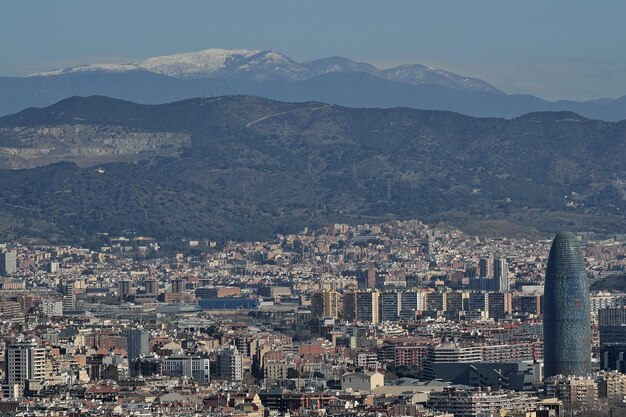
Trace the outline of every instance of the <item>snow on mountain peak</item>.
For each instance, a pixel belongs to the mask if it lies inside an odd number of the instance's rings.
[[[61,75],[79,72],[84,72],[99,71],[119,73],[141,69],[137,65],[133,64],[88,64],[79,66],[61,69],[57,69],[38,73],[27,74],[28,77],[41,76],[52,76]]]
[[[44,72],[30,75],[47,76],[61,75],[79,72],[97,71],[110,72],[121,72],[141,70],[177,78],[192,78],[215,77],[261,81],[273,79],[302,80],[334,72],[348,73],[353,72],[362,72],[392,81],[418,85],[436,85],[448,88],[480,92],[501,92],[488,83],[479,79],[465,77],[436,68],[418,64],[407,64],[385,70],[381,70],[370,64],[357,62],[341,57],[332,57],[299,63],[285,55],[274,50],[266,50],[262,51],[245,49],[229,50],[215,48],[201,51],[154,57],[127,64],[94,64]]]
[[[122,64],[92,64],[31,74],[28,76],[50,76],[81,72],[99,71],[108,72],[123,72],[135,70],[144,70],[163,75],[184,78],[202,77],[214,75],[228,66],[242,61],[260,52],[256,50],[228,50],[215,48],[200,51],[153,57],[132,63]]]
[[[202,51],[185,53],[149,58],[137,63],[138,66],[149,71],[165,75],[176,77],[192,77],[211,76],[222,70],[228,66],[240,62],[256,54],[260,51],[254,50],[244,50],[207,49]]]

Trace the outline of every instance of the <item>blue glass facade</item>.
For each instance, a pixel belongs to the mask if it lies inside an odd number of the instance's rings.
[[[590,372],[591,347],[591,335],[589,285],[583,256],[579,243],[573,234],[566,232],[557,234],[552,244],[549,256],[545,282],[544,305],[544,374],[546,378],[555,375],[582,375]]]

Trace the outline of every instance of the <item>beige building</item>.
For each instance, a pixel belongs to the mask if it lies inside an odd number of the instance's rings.
[[[343,375],[341,379],[341,384],[342,390],[349,392],[354,392],[356,391],[369,393],[376,388],[384,386],[384,375],[379,372],[376,371],[372,372],[350,372]]]
[[[563,401],[564,405],[568,408],[577,409],[595,409],[598,405],[598,385],[594,379],[589,377],[581,377],[575,376],[568,377],[558,376],[552,378],[545,383],[544,387],[545,393],[549,396],[553,396]]]
[[[618,372],[603,372],[597,377],[598,391],[598,396],[601,401],[608,401],[609,404],[622,403],[626,395],[626,375]]]
[[[287,378],[287,365],[285,361],[281,360],[274,360],[270,361],[267,361],[263,369],[266,382],[274,382],[278,380]]]
[[[339,292],[332,290],[327,291],[322,291],[311,294],[311,311],[314,318],[337,318],[339,315]]]
[[[574,408],[594,408],[597,406],[598,394],[597,386],[594,380],[590,378],[582,378],[574,378],[570,380],[569,393],[569,403]]]

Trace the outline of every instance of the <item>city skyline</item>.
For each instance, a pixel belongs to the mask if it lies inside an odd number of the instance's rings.
[[[0,266],[0,417],[101,416],[182,417],[626,417],[626,58],[623,38],[626,3],[613,0],[591,5],[586,1],[410,0],[321,0],[314,2],[230,0],[110,0],[106,2],[28,0],[0,4]]]

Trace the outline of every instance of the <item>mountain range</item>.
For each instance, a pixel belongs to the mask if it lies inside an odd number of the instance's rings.
[[[357,62],[341,57],[332,57],[299,63],[276,51],[207,49],[203,51],[150,58],[127,64],[92,64],[37,73],[24,77],[0,77],[0,115],[13,113],[29,107],[43,107],[71,96],[103,95],[145,104],[159,104],[193,97],[244,94],[288,101],[316,101],[354,107],[407,107],[421,109],[447,110],[478,117],[501,117],[510,118],[534,111],[572,111],[589,118],[613,121],[626,119],[626,96],[615,100],[605,99],[581,102],[573,101],[549,101],[523,94],[506,94],[485,81],[418,64],[404,65],[389,69],[380,69],[370,64]]]
[[[161,238],[261,239],[311,226],[340,222],[380,222],[403,218],[418,218],[431,222],[443,221],[473,233],[539,235],[544,236],[564,228],[609,234],[626,232],[626,174],[622,158],[626,153],[626,122],[593,121],[571,112],[535,112],[509,120],[498,118],[475,118],[450,112],[408,109],[358,109],[317,102],[290,103],[249,96],[229,96],[190,99],[161,105],[145,105],[99,96],[70,98],[43,109],[32,108],[0,119],[0,190],[0,234],[3,238],[28,237],[59,241],[76,241],[100,232],[150,235]]]

